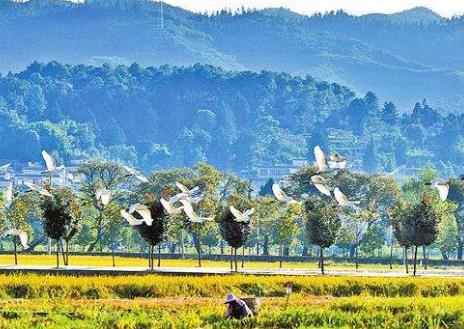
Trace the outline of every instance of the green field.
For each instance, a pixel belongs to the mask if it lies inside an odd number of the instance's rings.
[[[464,328],[464,279],[324,277],[248,276],[237,275],[225,277],[217,276],[204,276],[200,277],[147,275],[143,276],[91,277],[23,275],[2,275],[0,279],[0,328],[322,328]],[[261,302],[258,316],[241,322],[223,320],[224,307],[221,302],[228,291],[240,296],[256,296]],[[286,282],[292,282],[294,290],[287,304],[283,287]]]

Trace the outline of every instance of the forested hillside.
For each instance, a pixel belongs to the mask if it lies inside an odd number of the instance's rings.
[[[39,160],[40,149],[55,150],[55,155],[66,161],[75,158],[101,155],[122,160],[147,170],[163,167],[191,165],[203,159],[223,169],[238,172],[263,163],[282,163],[296,157],[313,159],[312,148],[318,143],[327,151],[337,151],[350,158],[355,169],[391,171],[397,167],[416,168],[430,161],[445,174],[460,174],[464,157],[464,115],[442,115],[423,102],[415,106],[412,113],[399,116],[393,103],[383,103],[371,92],[360,98],[343,86],[317,81],[309,76],[304,77],[292,76],[285,73],[263,72],[259,73],[226,71],[212,66],[172,67],[167,66],[142,68],[138,65],[112,67],[108,65],[97,67],[81,65],[73,66],[53,62],[42,64],[35,62],[22,72],[0,77],[0,152],[2,159]]]
[[[34,0],[20,4],[7,0],[0,0],[0,71],[21,71],[34,60],[45,62],[53,60],[73,64],[97,64],[108,63],[129,65],[135,61],[144,66],[175,65],[209,64],[232,70],[275,70],[303,76],[309,74],[319,80],[339,83],[361,94],[371,90],[383,100],[393,100],[401,111],[409,111],[418,99],[426,98],[441,110],[462,111],[464,104],[464,61],[461,55],[464,51],[464,18],[446,20],[423,8],[392,15],[370,15],[355,17],[341,12],[310,17],[298,15],[281,9],[245,12],[235,15],[225,12],[210,16],[199,15],[177,8],[165,5],[162,20],[160,3],[143,0],[87,0],[83,5],[53,0]]]

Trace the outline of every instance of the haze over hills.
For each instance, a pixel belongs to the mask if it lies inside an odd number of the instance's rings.
[[[0,45],[0,70],[4,72],[21,70],[35,60],[46,62],[52,60],[74,64],[130,63],[137,62],[144,66],[165,64],[178,65],[205,63],[232,70],[277,70],[299,75],[311,74],[316,79],[340,83],[361,94],[372,89],[382,100],[393,100],[401,110],[410,111],[415,102],[424,98],[437,107],[447,111],[462,111],[464,103],[464,20],[460,18],[447,20],[425,8],[418,8],[393,15],[373,14],[357,17],[341,13],[305,17],[282,9],[255,11],[234,15],[223,13],[211,17],[194,14],[182,9],[165,5],[162,21],[159,4],[141,0],[93,0],[81,5],[51,0],[34,0],[21,4],[0,0]]]

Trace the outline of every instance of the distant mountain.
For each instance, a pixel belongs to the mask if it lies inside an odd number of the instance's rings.
[[[35,60],[46,62],[52,60],[74,64],[130,64],[135,61],[143,65],[188,65],[196,63],[210,64],[233,70],[276,70],[301,75],[310,74],[317,79],[340,83],[359,93],[372,90],[383,100],[394,100],[400,110],[410,110],[416,101],[424,98],[442,110],[461,111],[464,107],[464,20],[459,18],[447,20],[425,8],[417,8],[391,15],[368,15],[357,17],[341,12],[309,17],[296,14],[284,9],[272,9],[246,12],[235,15],[226,12],[210,17],[196,14],[165,4],[162,17],[160,3],[142,0],[88,0],[83,5],[53,0],[33,0],[22,4],[4,0],[0,0],[0,70],[4,72],[21,70]]]

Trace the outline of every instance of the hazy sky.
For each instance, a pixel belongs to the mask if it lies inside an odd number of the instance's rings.
[[[166,3],[182,7],[196,12],[213,11],[225,8],[235,9],[243,7],[247,8],[284,7],[296,12],[304,14],[311,14],[317,12],[324,12],[332,10],[343,9],[352,14],[362,14],[374,12],[391,13],[419,6],[425,6],[442,15],[448,17],[464,13],[464,0],[364,0],[165,0]]]

